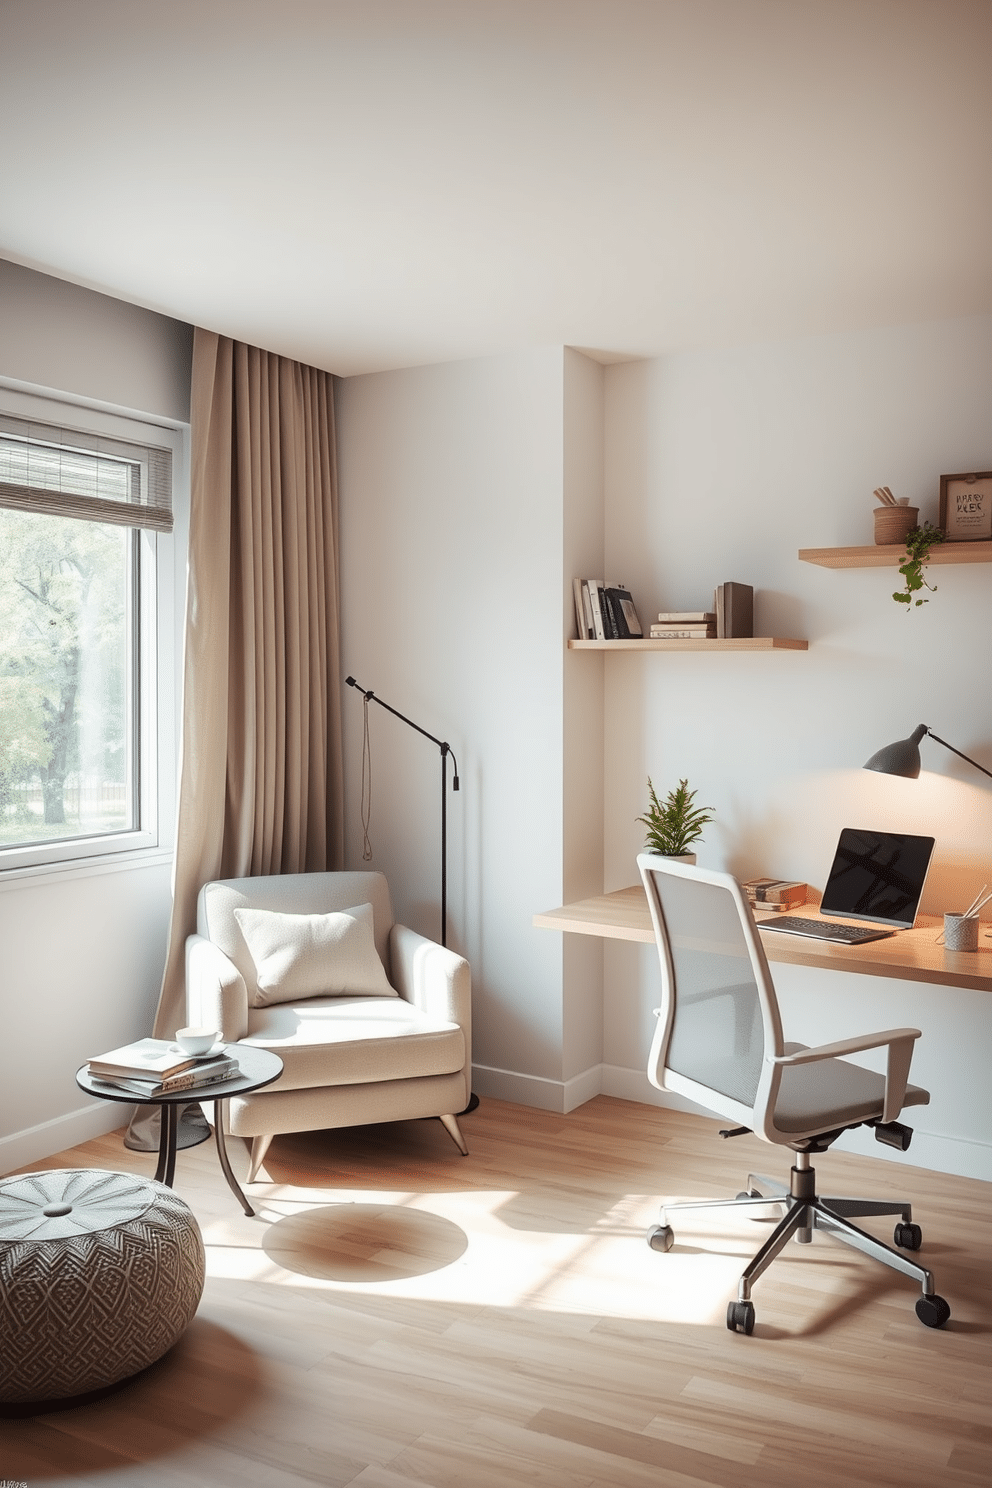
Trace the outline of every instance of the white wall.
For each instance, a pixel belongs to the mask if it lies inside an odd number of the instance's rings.
[[[570,828],[584,839],[585,863],[571,887],[601,885],[601,713],[596,695],[573,698],[572,722],[585,718],[570,755],[572,774],[564,781],[564,625],[571,634],[571,572],[565,573],[565,544],[602,562],[601,473],[568,468],[580,514],[566,538],[563,516],[565,417],[591,450],[601,449],[601,370],[576,356],[565,395],[565,355],[559,348],[348,379],[338,386],[344,670],[435,735],[450,741],[458,758],[463,789],[449,798],[449,942],[468,956],[473,969],[475,1089],[561,1110],[571,1098],[564,1082],[600,1059],[598,961],[581,966],[584,1013],[572,1023],[570,1065],[564,1064],[563,960],[562,939],[531,928],[533,912],[560,903],[565,889],[563,798],[584,776],[594,787]],[[438,934],[440,771],[437,749],[373,704],[370,711],[372,742],[372,864],[388,874],[397,917],[425,934]],[[353,691],[345,697],[346,836],[349,865],[361,866],[361,698]],[[574,687],[588,695],[588,680],[575,673]],[[593,761],[583,767],[577,754],[589,746]]]
[[[840,827],[862,825],[934,834],[938,841],[923,910],[959,909],[992,874],[992,792],[982,775],[933,742],[924,743],[924,775],[915,783],[862,771],[867,756],[922,722],[992,769],[992,724],[988,686],[988,636],[992,627],[992,566],[976,565],[931,569],[939,591],[910,613],[889,598],[899,579],[895,570],[824,570],[797,561],[798,548],[871,543],[874,486],[885,483],[936,522],[940,474],[992,467],[992,318],[980,318],[677,356],[607,369],[606,567],[629,581],[644,624],[661,608],[710,608],[715,584],[731,578],[756,589],[756,633],[808,637],[808,653],[614,656],[606,659],[605,871],[607,889],[634,882],[648,774],[663,791],[685,776],[717,814],[699,851],[699,862],[738,873],[795,876],[822,888]],[[992,1127],[986,1094],[992,1032],[989,998],[940,988],[776,967],[776,978],[797,1038],[811,1040],[907,1023],[924,1029],[913,1072],[934,1094],[930,1109],[913,1114],[917,1135],[911,1160],[992,1178]],[[611,942],[606,949],[605,1089],[651,1098],[644,1074],[657,972],[650,955]]]
[[[2,1001],[4,1036],[0,1043],[0,1172],[8,1171],[121,1124],[126,1109],[87,1098],[75,1087],[73,1073],[91,1054],[148,1032],[157,1000],[171,900],[170,847],[138,867],[115,863],[0,876],[0,943],[3,947]],[[11,384],[73,394],[87,401],[172,422],[188,420],[191,331],[188,326],[0,260],[0,377]],[[175,592],[162,596],[161,619],[177,640],[183,612],[184,561],[174,562]],[[179,472],[175,535],[158,540],[184,556],[187,515],[184,475]],[[166,823],[164,841],[171,844],[171,824]],[[165,648],[178,658],[179,644]]]

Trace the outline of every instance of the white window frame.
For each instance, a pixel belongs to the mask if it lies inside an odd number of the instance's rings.
[[[178,697],[179,693],[177,632],[182,613],[182,599],[177,593],[176,543],[185,554],[188,505],[188,426],[96,402],[0,379],[0,410],[6,414],[143,444],[167,447],[172,451],[174,528],[172,534],[138,528],[139,613],[138,706],[138,827],[124,832],[0,848],[0,884],[13,878],[84,868],[116,868],[172,858],[175,823]]]

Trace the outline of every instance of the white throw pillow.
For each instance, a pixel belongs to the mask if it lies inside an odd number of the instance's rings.
[[[353,995],[398,996],[390,985],[375,946],[372,904],[365,904],[344,911],[321,914],[294,914],[239,907],[233,911],[256,968],[257,994],[248,997],[252,1006],[258,1007],[322,996]]]

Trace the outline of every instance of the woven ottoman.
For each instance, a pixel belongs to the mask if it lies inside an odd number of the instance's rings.
[[[160,1358],[181,1336],[196,1312],[204,1284],[204,1249],[198,1225],[188,1206],[169,1188],[153,1180],[105,1170],[58,1169],[0,1179],[0,1408],[52,1402],[100,1391],[131,1376]]]

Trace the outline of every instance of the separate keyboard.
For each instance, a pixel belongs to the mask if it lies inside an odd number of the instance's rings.
[[[779,932],[851,945],[856,945],[894,935],[894,931],[868,926],[854,926],[843,924],[831,924],[823,921],[788,915],[755,921],[761,931],[767,929]]]

